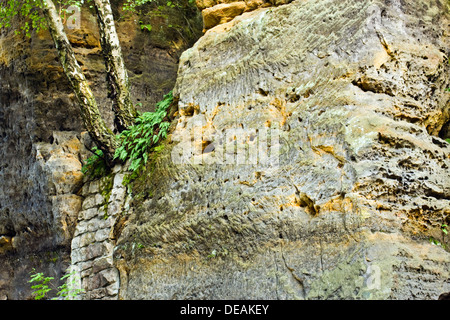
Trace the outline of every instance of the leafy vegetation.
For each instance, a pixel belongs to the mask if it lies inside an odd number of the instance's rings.
[[[30,278],[29,283],[34,283],[31,287],[31,289],[34,289],[33,294],[35,300],[47,299],[47,295],[50,291],[54,290],[58,290],[56,297],[52,298],[52,300],[71,300],[75,299],[78,295],[85,291],[81,289],[75,289],[74,285],[76,281],[75,272],[69,273],[63,276],[60,280],[65,282],[62,285],[56,288],[53,285],[53,289],[49,287],[49,283],[51,286],[54,279],[54,277],[45,277],[43,273],[36,273],[36,270],[33,268]],[[67,283],[68,280],[71,283]]]
[[[24,34],[28,37],[31,37],[31,31],[34,30],[37,32],[47,29],[47,23],[45,18],[42,14],[42,0],[22,0],[20,1],[15,0],[11,1],[7,1],[5,5],[0,6],[0,28],[7,28],[11,27],[13,18],[17,16],[25,18],[19,29],[14,30],[16,34]],[[67,21],[68,15],[72,12],[68,11],[68,7],[73,6],[80,7],[84,4],[85,0],[58,0],[54,3],[58,6],[59,13],[63,21]],[[88,3],[90,0],[86,0]]]
[[[133,14],[137,14],[139,18],[138,23],[140,28],[145,31],[150,32],[151,39],[164,47],[168,43],[179,45],[179,38],[186,44],[190,43],[189,39],[198,37],[201,33],[201,19],[194,0],[128,0],[123,3],[122,9],[123,17]],[[198,21],[195,23],[191,22]]]
[[[123,5],[123,10],[126,11],[138,12],[140,7],[144,6],[146,4],[154,3],[158,3],[158,1],[156,0],[126,0]],[[167,7],[175,8],[179,8],[183,6],[183,5],[180,0],[175,0],[171,1],[167,0],[165,3]],[[195,4],[195,0],[187,0],[187,3],[191,5]]]
[[[142,165],[147,163],[148,159],[148,153],[152,147],[156,145],[160,140],[166,138],[170,123],[167,119],[167,111],[173,100],[172,91],[164,96],[163,100],[157,103],[155,112],[147,112],[140,115],[135,121],[135,125],[124,131],[118,135],[118,139],[122,142],[116,150],[114,157],[114,159],[119,159],[124,162],[130,160],[129,170],[134,172]]]
[[[12,23],[14,17],[21,16],[26,18],[25,22],[21,25],[19,29],[15,30],[16,34],[25,33],[29,38],[31,35],[31,31],[34,30],[38,31],[47,27],[45,19],[41,14],[40,9],[40,1],[36,0],[24,0],[20,1],[9,1],[4,5],[0,6],[0,29],[7,28],[11,27]]]
[[[446,236],[448,234],[448,230],[447,229],[448,225],[444,224],[441,226],[442,233],[443,232]]]
[[[35,300],[40,300],[46,297],[47,293],[52,290],[46,285],[55,278],[51,277],[44,277],[43,273],[36,273],[31,275],[31,279],[27,282],[32,283],[36,282],[37,284],[31,286],[31,288],[36,290],[33,293]],[[36,272],[35,268],[32,272]]]

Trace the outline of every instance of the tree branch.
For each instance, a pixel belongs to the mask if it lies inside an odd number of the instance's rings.
[[[43,12],[47,21],[48,27],[57,50],[59,58],[65,73],[78,100],[81,112],[82,118],[86,127],[92,138],[97,145],[104,153],[110,164],[112,163],[113,156],[118,143],[112,131],[106,125],[100,114],[96,100],[84,75],[77,61],[71,45],[64,30],[64,27],[59,14],[52,0],[42,0]]]
[[[129,86],[128,73],[124,61],[118,36],[116,31],[113,14],[109,0],[94,0],[97,16],[102,52],[104,57],[107,75],[107,81],[109,85],[109,95],[113,100],[113,108],[115,116],[115,125],[120,132],[134,124],[137,113],[131,100]]]

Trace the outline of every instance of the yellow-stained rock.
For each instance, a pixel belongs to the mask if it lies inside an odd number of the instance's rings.
[[[245,11],[246,7],[246,2],[242,1],[237,2],[218,4],[212,7],[204,9],[202,12],[203,20],[205,29],[209,29],[219,24],[222,24],[231,21],[235,17],[241,14]]]
[[[0,236],[0,255],[7,253],[9,251],[13,250],[13,242],[11,237],[7,236]]]
[[[196,4],[199,9],[201,10],[212,7],[218,4],[224,4],[236,2],[236,0],[196,0]]]
[[[279,0],[275,1],[263,0],[246,0],[242,1],[228,0],[197,0],[196,5],[202,12],[204,27],[204,31],[218,25],[226,23],[245,12],[253,11],[259,8],[263,8],[273,6],[277,6],[291,2],[293,0]]]

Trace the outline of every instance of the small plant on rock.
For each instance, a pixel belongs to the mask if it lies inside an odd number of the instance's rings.
[[[148,159],[148,153],[152,147],[156,145],[160,140],[166,138],[170,123],[167,118],[168,109],[173,100],[172,91],[164,96],[163,100],[156,104],[157,108],[155,112],[146,112],[142,114],[136,119],[135,124],[128,129],[123,131],[117,138],[122,142],[116,150],[114,158],[124,161],[130,160],[131,162],[129,168],[130,171],[135,172],[142,164],[146,164]]]
[[[57,295],[51,300],[72,300],[76,299],[78,295],[85,291],[82,289],[77,289],[75,285],[77,280],[76,276],[74,271],[63,276],[60,280],[65,282],[61,286],[55,287],[52,283],[55,277],[47,277],[42,273],[37,273],[33,267],[32,273],[28,282],[33,284],[30,289],[34,289],[33,294],[35,300],[47,299],[47,294],[53,290],[57,290]],[[49,285],[52,287],[50,289]]]
[[[35,300],[40,300],[45,298],[48,292],[52,290],[48,285],[55,278],[51,277],[44,277],[43,273],[35,273],[31,275],[31,279],[27,282],[32,283],[37,283],[33,285],[32,284],[31,289],[34,289],[33,294]],[[33,272],[37,272],[36,271],[33,267]]]

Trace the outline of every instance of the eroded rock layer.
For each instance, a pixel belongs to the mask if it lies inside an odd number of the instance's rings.
[[[450,241],[440,228],[450,222],[450,145],[445,141],[449,119],[449,37],[449,9],[447,1],[358,1],[304,0],[272,8],[259,8],[212,28],[181,57],[176,88],[179,110],[176,127],[169,139],[148,166],[147,177],[134,191],[136,199],[117,244],[114,259],[120,274],[120,298],[131,299],[437,299],[440,294],[449,291],[450,254],[442,247]],[[440,241],[441,245],[432,245],[429,238]]]

